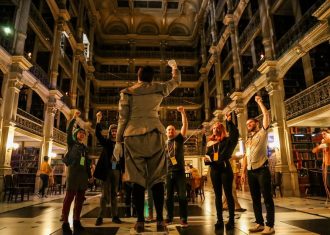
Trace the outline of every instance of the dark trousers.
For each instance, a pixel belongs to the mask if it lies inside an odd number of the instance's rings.
[[[268,166],[264,166],[257,169],[248,171],[248,182],[253,203],[253,207],[256,220],[257,224],[264,225],[264,220],[262,215],[261,194],[263,195],[265,205],[267,214],[266,217],[267,220],[266,225],[270,227],[274,227],[274,222],[275,212],[274,205],[271,188],[271,175]]]
[[[80,220],[80,216],[84,200],[85,200],[85,191],[66,191],[66,194],[63,203],[62,214],[63,218],[63,222],[68,222],[68,217],[72,201],[75,197],[73,216],[73,220]]]
[[[40,174],[40,178],[42,182],[42,186],[39,191],[39,192],[43,197],[45,194],[45,189],[48,187],[49,177],[47,174]]]
[[[187,208],[188,206],[186,192],[186,177],[184,172],[169,172],[167,176],[166,186],[167,192],[166,206],[167,208],[167,219],[172,220],[173,220],[174,200],[174,196],[175,188],[178,194],[179,203],[180,217],[181,219],[186,221],[187,219]]]
[[[153,185],[151,189],[152,191],[157,217],[157,221],[163,221],[163,216],[164,196],[164,183],[158,183],[154,185]],[[140,222],[144,222],[144,200],[145,188],[138,184],[134,184],[133,187],[133,192],[134,202],[137,214],[137,221]]]
[[[222,196],[222,186],[224,189],[225,195],[227,199],[229,215],[229,222],[234,223],[234,212],[235,208],[234,199],[232,193],[232,188],[233,178],[234,180],[232,169],[230,164],[229,161],[227,161],[216,165],[212,165],[210,174],[215,194],[215,201],[217,213],[217,218],[219,222],[223,222],[223,218],[222,211],[223,213]]]

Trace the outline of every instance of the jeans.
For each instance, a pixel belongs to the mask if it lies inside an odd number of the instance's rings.
[[[63,218],[63,222],[68,222],[68,217],[72,201],[73,201],[74,197],[75,199],[73,214],[73,220],[80,220],[80,216],[84,200],[85,200],[85,191],[66,191],[66,194],[63,203],[62,214]]]
[[[167,219],[172,220],[173,220],[174,200],[174,189],[176,189],[178,194],[179,202],[180,219],[187,221],[187,208],[188,206],[186,192],[186,177],[184,172],[169,172],[167,176],[166,186],[167,190],[167,197],[166,201],[167,213]]]
[[[111,203],[111,212],[112,218],[117,217],[118,217],[117,196],[120,173],[120,171],[118,170],[109,170],[106,181],[103,181],[102,190],[102,195],[100,199],[100,208],[99,215],[98,217],[102,218],[105,216],[106,206],[110,201]]]
[[[270,227],[274,227],[274,221],[275,213],[274,204],[272,196],[271,185],[271,175],[268,166],[263,166],[257,169],[248,171],[248,182],[253,203],[253,207],[256,220],[256,224],[264,225],[264,220],[262,215],[261,194],[263,195],[265,205],[267,214],[266,217],[267,220],[266,225]]]
[[[49,177],[47,174],[40,174],[40,178],[42,182],[42,186],[39,191],[39,192],[43,197],[45,194],[45,189],[48,187]]]
[[[222,209],[223,211],[222,198],[222,187],[223,187],[227,200],[228,205],[229,217],[229,221],[230,223],[234,223],[234,212],[235,208],[234,199],[232,193],[233,176],[233,172],[230,164],[229,161],[225,161],[227,162],[223,162],[218,165],[212,165],[210,174],[215,194],[215,201],[217,213],[217,218],[219,223],[223,221]]]

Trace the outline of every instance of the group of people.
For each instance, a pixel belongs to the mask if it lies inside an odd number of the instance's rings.
[[[168,64],[172,69],[172,79],[163,83],[152,83],[154,72],[150,66],[141,67],[138,72],[138,82],[134,85],[121,91],[119,105],[119,115],[118,126],[110,124],[108,138],[102,136],[100,122],[102,118],[102,113],[96,113],[96,135],[103,148],[93,176],[103,181],[99,215],[96,221],[96,225],[102,225],[106,204],[111,203],[112,222],[117,223],[122,223],[118,216],[117,201],[117,194],[120,171],[125,171],[125,180],[131,184],[137,221],[134,227],[137,233],[145,231],[145,221],[144,210],[145,193],[147,189],[156,211],[156,225],[157,231],[167,232],[167,225],[173,223],[174,193],[176,188],[179,200],[180,222],[183,227],[188,227],[188,210],[184,156],[184,145],[188,128],[188,121],[183,106],[178,107],[177,111],[181,114],[182,124],[181,130],[177,132],[174,126],[170,125],[165,129],[159,118],[158,111],[164,97],[168,96],[181,83],[181,75],[175,61],[171,60]],[[267,139],[267,130],[269,126],[269,118],[268,113],[260,97],[256,96],[256,100],[263,113],[263,122],[260,126],[257,119],[248,119],[247,124],[249,135],[246,145],[246,153],[244,157],[242,178],[243,183],[247,177],[251,192],[256,222],[249,232],[257,232],[262,231],[263,234],[274,234],[274,206],[270,186],[270,176],[266,151]],[[230,230],[234,229],[235,223],[234,213],[235,205],[232,189],[234,176],[230,160],[238,140],[239,132],[232,120],[233,114],[226,114],[226,126],[220,123],[213,124],[212,133],[209,139],[204,163],[210,165],[211,171],[211,179],[214,189],[217,214],[216,230],[226,229]],[[84,130],[78,127],[73,132],[73,127],[80,113],[76,112],[68,127],[68,152],[63,160],[68,165],[67,184],[67,191],[64,199],[62,213],[63,223],[62,228],[64,233],[71,233],[68,217],[70,206],[75,197],[75,202],[73,214],[73,227],[76,232],[84,229],[80,222],[80,215],[88,183],[93,179],[90,173],[90,161],[88,157],[87,147],[83,144],[86,134]],[[223,218],[222,187],[226,196],[229,214],[229,221],[224,225]],[[261,208],[261,194],[263,195],[267,213],[267,221],[265,226]],[[163,211],[164,203],[166,203],[167,213],[166,219],[163,218]],[[165,202],[165,181],[166,185],[167,197]],[[121,159],[125,159],[124,164]]]

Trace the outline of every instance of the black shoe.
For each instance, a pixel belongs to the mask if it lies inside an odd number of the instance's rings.
[[[226,230],[233,230],[234,228],[234,222],[230,221],[226,223],[225,226]]]
[[[99,217],[98,217],[95,223],[96,226],[98,226],[102,224],[103,224],[103,218]]]
[[[113,217],[112,220],[112,222],[117,224],[121,224],[122,222],[119,217],[115,216],[117,217]]]
[[[74,220],[73,223],[73,227],[75,232],[80,231],[82,231],[86,229],[82,226],[80,221],[78,220]]]
[[[171,219],[167,218],[166,220],[165,218],[165,222],[168,226],[169,225],[173,224],[173,219]]]
[[[67,235],[68,234],[72,234],[72,229],[71,231],[70,224],[68,222],[64,222],[62,225],[62,230],[63,234]]]
[[[236,212],[244,212],[248,209],[242,208],[238,208],[240,209],[235,209]]]
[[[137,222],[134,227],[134,229],[135,229],[137,233],[141,233],[144,232],[144,222]]]
[[[218,230],[223,229],[224,228],[224,224],[223,221],[217,221],[217,223],[215,225],[215,229]]]
[[[157,232],[164,232],[168,233],[168,230],[165,222],[163,221],[157,221]]]

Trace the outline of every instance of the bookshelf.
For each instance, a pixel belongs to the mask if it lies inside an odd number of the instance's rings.
[[[65,182],[65,165],[62,160],[62,158],[52,158],[50,164],[53,170],[54,183],[57,184],[63,185]]]
[[[322,158],[322,153],[312,153],[312,149],[321,142],[322,136],[318,133],[314,133],[316,129],[309,127],[290,127],[293,158],[294,163],[297,169],[298,175],[298,180],[301,194],[304,195],[308,193],[313,193],[320,190],[321,184],[318,179],[319,171],[321,174]],[[318,189],[316,191],[316,185]]]
[[[13,152],[13,154],[11,158],[11,165],[13,173],[17,175],[18,177],[18,182],[19,186],[29,187],[34,189],[35,187],[36,174],[38,169],[39,157],[39,149],[37,148],[23,148],[22,150]]]

